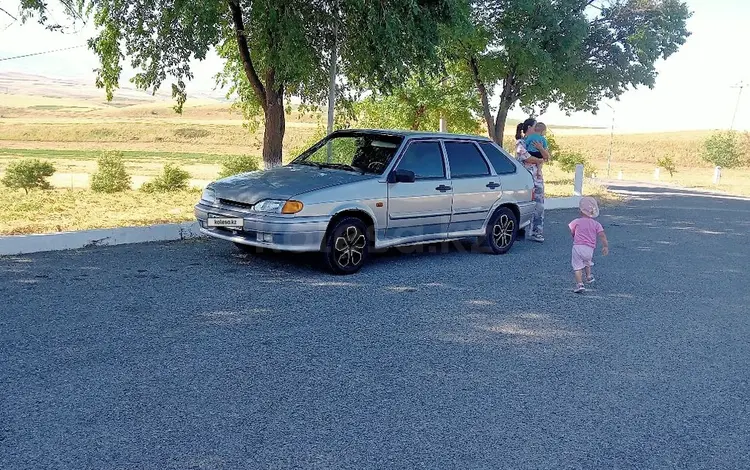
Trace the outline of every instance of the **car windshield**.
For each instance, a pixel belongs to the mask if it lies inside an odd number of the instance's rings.
[[[310,165],[325,168],[333,168],[369,174],[382,174],[401,144],[403,137],[397,136],[370,134],[358,134],[354,135],[337,135],[327,140],[322,141],[303,154],[291,163],[295,164]]]

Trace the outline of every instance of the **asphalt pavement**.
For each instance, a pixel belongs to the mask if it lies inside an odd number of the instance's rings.
[[[505,257],[473,252],[463,245],[430,246],[413,253],[378,254],[357,276],[335,277],[318,270],[310,257],[241,255],[231,244],[204,240],[108,247],[0,259],[0,469],[222,469],[307,468],[614,469],[750,469],[750,274],[750,201],[678,190],[623,185],[613,188],[631,198],[624,206],[603,208],[601,218],[610,240],[610,257],[595,256],[596,284],[584,295],[573,294],[568,225],[576,211],[549,211],[544,245],[520,240]]]

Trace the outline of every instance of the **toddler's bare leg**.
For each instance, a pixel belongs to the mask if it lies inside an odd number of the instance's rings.
[[[581,270],[576,270],[575,272],[574,270],[575,279],[577,284],[583,284],[582,275],[583,271]]]
[[[586,278],[589,279],[591,279],[592,275],[591,270],[591,266],[586,266],[585,269]]]

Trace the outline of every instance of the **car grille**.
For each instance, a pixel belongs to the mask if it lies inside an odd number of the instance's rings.
[[[253,205],[253,204],[246,203],[238,201],[236,201],[228,199],[219,198],[218,200],[221,205],[225,206],[236,207],[246,209],[252,209]]]

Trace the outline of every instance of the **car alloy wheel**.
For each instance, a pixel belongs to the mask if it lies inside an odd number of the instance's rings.
[[[358,271],[365,263],[368,255],[370,240],[366,225],[361,219],[354,217],[348,217],[341,220],[329,231],[324,249],[325,260],[328,267],[335,274],[352,274]]]
[[[493,233],[492,235],[495,243],[501,249],[505,248],[511,244],[513,240],[513,234],[515,227],[515,223],[513,219],[506,214],[502,214],[496,221],[492,229]]]
[[[366,247],[366,236],[360,231],[358,227],[352,225],[345,228],[342,234],[335,239],[334,248],[334,257],[339,267],[345,269],[351,266],[357,266],[364,260],[364,251]]]
[[[486,245],[496,254],[505,254],[510,250],[517,236],[517,218],[511,209],[507,207],[501,207],[495,213],[488,225],[485,240]]]

